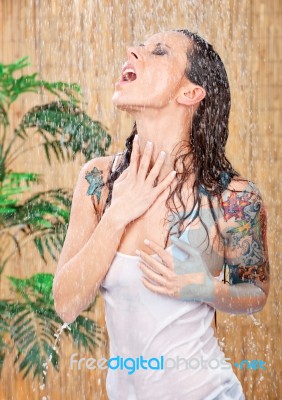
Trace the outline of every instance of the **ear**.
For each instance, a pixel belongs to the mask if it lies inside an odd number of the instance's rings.
[[[205,89],[200,86],[193,84],[192,84],[188,86],[184,86],[180,89],[180,93],[176,99],[176,101],[180,104],[186,105],[189,106],[198,104],[205,97],[206,93]]]

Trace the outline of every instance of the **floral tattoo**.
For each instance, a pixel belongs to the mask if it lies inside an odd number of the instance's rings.
[[[234,217],[237,226],[228,230],[227,233],[230,234],[229,241],[229,245],[233,254],[236,254],[236,260],[232,265],[229,261],[230,275],[230,283],[238,283],[243,281],[254,282],[256,283],[261,282],[268,281],[270,272],[267,251],[266,232],[267,228],[266,219],[266,212],[259,192],[257,190],[250,192],[245,191],[241,192],[233,192],[222,204],[224,212],[224,219],[227,221]]]

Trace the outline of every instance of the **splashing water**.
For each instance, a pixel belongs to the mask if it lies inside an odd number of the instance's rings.
[[[259,321],[252,315],[252,314],[248,316],[251,318],[255,325],[260,327],[261,329],[263,326],[263,324]]]
[[[60,337],[64,329],[72,330],[71,329],[69,325],[70,324],[64,323],[61,327],[60,326],[54,335],[55,339],[54,346],[51,348],[57,353],[58,353],[57,344],[59,343]],[[48,362],[46,362],[42,364],[44,369],[43,372],[44,377],[43,378],[43,383],[39,386],[40,390],[43,390],[45,388],[46,384],[44,383],[46,380],[48,369],[48,367],[52,359],[52,355],[51,353],[48,359]],[[48,400],[49,398],[48,396],[44,396],[40,399],[43,400]]]

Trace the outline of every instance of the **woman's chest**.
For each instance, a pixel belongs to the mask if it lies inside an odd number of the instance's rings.
[[[154,242],[163,248],[171,247],[172,243],[170,239],[171,236],[176,236],[199,251],[203,260],[207,265],[210,272],[213,276],[217,276],[222,269],[224,261],[224,244],[217,227],[217,220],[220,216],[216,209],[212,211],[206,205],[200,208],[194,207],[190,207],[190,211],[176,214],[169,211],[164,207],[152,208],[140,218],[129,224],[126,228],[117,251],[126,255],[135,255],[136,248],[150,254],[154,253],[149,247],[144,244],[144,239],[146,238]],[[184,258],[189,256],[189,250],[185,255],[185,251],[181,250]]]

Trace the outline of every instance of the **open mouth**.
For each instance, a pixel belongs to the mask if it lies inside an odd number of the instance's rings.
[[[132,81],[136,80],[137,77],[135,72],[133,70],[129,69],[125,70],[125,71],[122,76],[122,81]]]
[[[122,77],[121,82],[131,82],[137,79],[137,77],[136,73],[134,69],[130,67],[126,67],[122,72]]]

